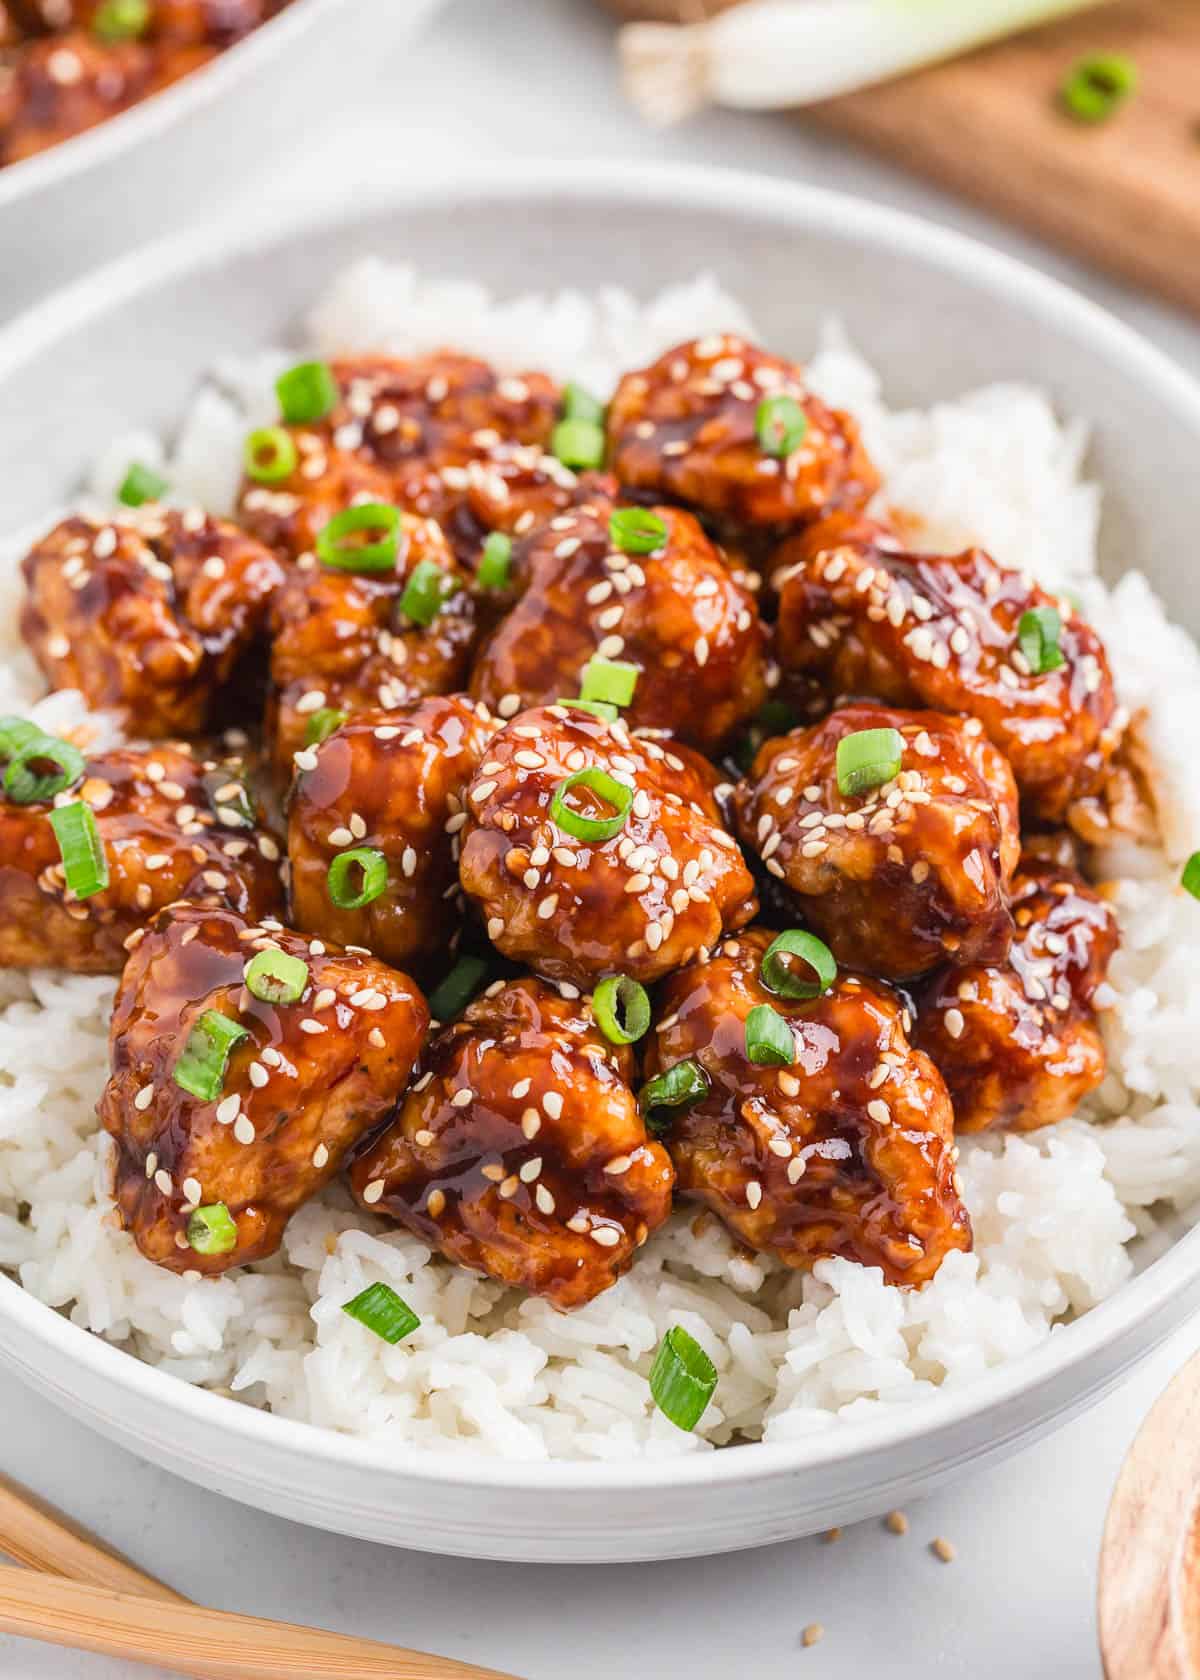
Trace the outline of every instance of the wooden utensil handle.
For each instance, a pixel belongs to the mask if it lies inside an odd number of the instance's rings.
[[[58,1513],[42,1507],[31,1495],[0,1476],[0,1549],[16,1561],[41,1572],[166,1602],[186,1603],[186,1599],[155,1578],[140,1571],[117,1554],[101,1546]]]
[[[491,1670],[319,1630],[149,1599],[50,1576],[39,1576],[14,1567],[0,1569],[0,1632],[166,1668],[204,1680],[512,1680]]]

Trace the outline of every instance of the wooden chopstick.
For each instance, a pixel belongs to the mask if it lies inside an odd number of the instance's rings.
[[[33,1497],[29,1492],[0,1475],[0,1551],[33,1570],[108,1589],[166,1602],[185,1603],[189,1602],[159,1580],[143,1572]]]

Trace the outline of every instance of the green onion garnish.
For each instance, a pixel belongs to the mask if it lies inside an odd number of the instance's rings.
[[[348,714],[344,711],[333,708],[320,708],[309,716],[305,732],[305,746],[320,745],[346,721]]]
[[[587,700],[580,697],[559,697],[555,703],[562,706],[571,707],[588,712],[607,722],[614,722],[619,715],[619,707],[609,703]]]
[[[651,1012],[648,994],[643,986],[629,977],[623,975],[606,978],[596,987],[592,1000],[594,1016],[603,1034],[610,1042],[620,1045],[630,1044],[642,1039],[650,1024]]]
[[[247,475],[256,482],[263,484],[274,484],[284,481],[295,471],[298,461],[298,452],[292,436],[280,426],[256,429],[247,436],[243,452],[243,463]]]
[[[1131,59],[1122,54],[1094,54],[1079,60],[1066,75],[1059,87],[1059,99],[1064,110],[1077,121],[1094,124],[1106,121],[1136,92],[1138,81],[1137,68]]]
[[[812,1000],[828,990],[837,979],[837,966],[829,947],[814,935],[804,930],[793,929],[780,934],[764,953],[760,966],[759,977],[763,986],[777,995],[796,1000]],[[815,974],[815,981],[806,979],[796,973],[786,961],[786,957],[796,957]]]
[[[238,1234],[236,1224],[224,1202],[198,1207],[189,1218],[186,1229],[186,1235],[189,1246],[197,1253],[205,1255],[215,1255],[231,1252],[237,1245]]]
[[[579,770],[561,781],[555,789],[550,806],[550,820],[565,832],[580,840],[591,841],[607,841],[623,830],[634,796],[634,790],[595,765]],[[613,815],[605,818],[589,817],[575,810],[567,804],[567,796],[580,787],[585,788],[600,801],[613,807]]]
[[[1200,899],[1200,851],[1192,854],[1186,862],[1181,877],[1181,884],[1187,892],[1196,898]]]
[[[28,720],[17,716],[9,715],[0,718],[0,759],[10,759],[26,746],[42,737],[44,733],[39,726]]]
[[[12,803],[24,805],[51,799],[75,783],[85,772],[85,759],[78,749],[69,742],[47,735],[39,735],[12,754],[4,772],[3,783],[5,795]]]
[[[492,532],[485,541],[476,574],[477,582],[480,588],[490,590],[502,590],[508,587],[513,544],[511,537],[501,532]]]
[[[428,1001],[431,1014],[435,1020],[444,1023],[459,1015],[475,995],[489,967],[485,960],[474,956],[462,956],[430,995]]]
[[[47,815],[56,836],[68,887],[81,901],[107,888],[109,884],[109,870],[92,808],[82,801],[76,801],[51,810]]]
[[[1061,667],[1066,662],[1058,642],[1062,627],[1060,615],[1056,608],[1047,606],[1027,610],[1019,618],[1017,631],[1020,650],[1033,674],[1045,674]]]
[[[551,451],[563,464],[574,470],[596,469],[603,465],[605,450],[605,438],[603,428],[594,421],[567,418],[561,421],[554,428],[551,439]]]
[[[581,676],[581,698],[588,701],[600,701],[619,707],[630,705],[633,698],[640,672],[638,666],[622,661],[613,661],[594,656],[584,666]]]
[[[339,852],[328,868],[327,885],[330,900],[339,909],[353,910],[361,908],[376,899],[386,890],[388,875],[387,861],[383,853],[375,848],[362,847]],[[357,871],[360,880],[356,890],[351,883]]]
[[[261,1001],[273,1004],[293,1003],[300,999],[309,981],[309,968],[302,959],[282,951],[266,949],[256,953],[245,969],[245,982],[252,995]]]
[[[149,25],[151,12],[149,0],[104,0],[94,14],[92,25],[93,33],[101,40],[108,44],[137,39],[144,35]]]
[[[842,737],[836,745],[836,772],[839,791],[844,797],[854,797],[881,786],[894,778],[900,771],[905,740],[896,728],[876,728],[852,732]]]
[[[668,539],[668,525],[658,514],[638,508],[624,508],[613,513],[609,522],[609,538],[614,547],[624,553],[641,555],[650,554],[663,547]]]
[[[384,572],[394,568],[399,550],[399,537],[402,521],[401,510],[389,504],[367,503],[348,507],[332,517],[317,534],[316,550],[319,561],[327,567],[350,572]],[[363,532],[379,533],[374,541],[359,543],[348,540]]]
[[[582,386],[573,381],[567,383],[563,393],[562,413],[565,419],[589,422],[598,425],[603,425],[605,418],[605,406]]]
[[[222,1093],[230,1052],[240,1040],[249,1036],[247,1029],[219,1011],[210,1009],[203,1012],[192,1027],[173,1071],[173,1079],[178,1086],[203,1101],[212,1101]]]
[[[210,805],[225,827],[249,827],[255,824],[256,814],[251,794],[242,776],[233,770],[220,768],[203,773],[202,780]]]
[[[344,1305],[342,1310],[389,1344],[394,1345],[419,1328],[421,1320],[388,1284],[374,1283]]]
[[[794,1062],[796,1053],[794,1036],[786,1020],[771,1005],[758,1005],[750,1011],[745,1023],[745,1049],[748,1060],[757,1065],[789,1066]]]
[[[414,568],[407,580],[398,604],[398,611],[417,625],[426,626],[430,625],[441,611],[446,597],[453,587],[452,581],[444,570],[431,560],[423,559]]]
[[[321,420],[332,410],[338,399],[338,385],[328,365],[320,360],[298,364],[285,372],[275,381],[282,419],[289,424],[307,424]]]
[[[759,444],[766,454],[781,459],[786,458],[802,442],[808,431],[808,419],[798,402],[789,396],[766,397],[759,405],[756,412],[755,427]]]
[[[129,467],[117,493],[119,501],[125,505],[135,507],[159,500],[168,489],[168,481],[152,469],[138,462],[132,462]]]
[[[699,1063],[692,1058],[675,1064],[647,1082],[639,1092],[638,1101],[648,1132],[657,1136],[670,1130],[671,1115],[659,1117],[656,1113],[657,1109],[676,1110],[690,1106],[706,1097],[710,1090],[708,1077]]]
[[[666,1333],[659,1347],[649,1377],[649,1387],[657,1407],[672,1423],[685,1432],[693,1431],[700,1421],[717,1386],[718,1374],[712,1361],[692,1336],[676,1325]]]

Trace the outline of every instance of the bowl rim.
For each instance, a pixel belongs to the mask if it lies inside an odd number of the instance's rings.
[[[1049,329],[1084,339],[1130,378],[1151,388],[1200,439],[1200,385],[1110,312],[1015,258],[917,216],[824,188],[698,165],[651,165],[634,159],[611,162],[522,161],[494,163],[425,177],[418,183],[382,183],[348,203],[304,208],[265,222],[260,213],[166,238],[75,282],[0,330],[0,381],[64,334],[177,278],[278,246],[291,238],[335,230],[389,211],[398,214],[443,203],[523,203],[528,210],[567,197],[577,202],[758,215],[785,225],[808,226],[918,256],[964,284],[1026,307]],[[1076,1401],[1091,1391],[1083,1373],[1087,1362],[1151,1319],[1200,1278],[1200,1229],[1197,1225],[1108,1298],[1071,1323],[1055,1328],[1035,1350],[936,1394],[784,1442],[613,1461],[505,1460],[359,1437],[267,1412],[185,1382],[87,1331],[0,1273],[0,1316],[66,1364],[86,1367],[101,1384],[136,1392],[137,1399],[268,1453],[316,1454],[332,1466],[420,1484],[552,1493],[640,1492],[760,1481],[891,1450],[1037,1394],[1074,1372]]]

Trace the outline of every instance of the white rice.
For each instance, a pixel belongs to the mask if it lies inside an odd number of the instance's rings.
[[[951,1254],[921,1293],[887,1288],[878,1272],[831,1260],[806,1277],[740,1252],[713,1223],[698,1232],[686,1210],[648,1245],[625,1281],[570,1317],[436,1259],[421,1242],[361,1213],[338,1188],[297,1214],[274,1261],[214,1282],[189,1282],[150,1265],[114,1226],[93,1107],[104,1083],[111,980],[0,973],[0,1260],[40,1299],[169,1372],[279,1413],[396,1445],[528,1459],[672,1455],[759,1436],[776,1442],[938,1394],[1039,1345],[1059,1324],[1102,1300],[1172,1239],[1200,1194],[1200,1116],[1194,1046],[1200,1038],[1200,906],[1177,888],[1178,867],[1200,825],[1191,761],[1200,702],[1200,658],[1134,571],[1109,592],[1094,573],[1099,491],[1080,477],[1087,439],[1080,424],[1061,424],[1036,388],[1012,385],[978,391],[925,412],[889,413],[869,364],[833,332],[810,368],[817,389],[858,413],[893,502],[926,520],[929,547],[978,542],[1052,586],[1070,585],[1106,641],[1122,701],[1149,710],[1149,736],[1167,783],[1165,850],[1108,858],[1125,940],[1111,972],[1114,1006],[1105,1018],[1111,1072],[1084,1115],[1041,1133],[968,1142],[961,1165],[977,1240],[974,1254]],[[512,369],[536,365],[607,392],[618,373],[685,337],[711,330],[755,330],[740,307],[704,278],[641,305],[621,291],[495,302],[476,284],[422,282],[412,272],[368,260],[342,277],[311,317],[314,349],[389,348],[404,354],[455,344]],[[119,438],[96,466],[91,492],[106,504],[130,457],[166,461],[177,499],[229,511],[245,429],[273,416],[272,377],[289,358],[283,351],[217,369],[168,453],[154,437]],[[683,1324],[708,1350],[721,1372],[717,1394],[696,1436],[683,1435],[653,1410],[645,1380],[654,1347],[671,1324]],[[372,1280],[389,1280],[422,1317],[421,1329],[392,1349],[340,1312],[340,1305]],[[0,566],[0,710],[26,709],[40,688],[16,635],[17,578]],[[50,726],[81,718],[78,695],[43,699],[35,711]]]

